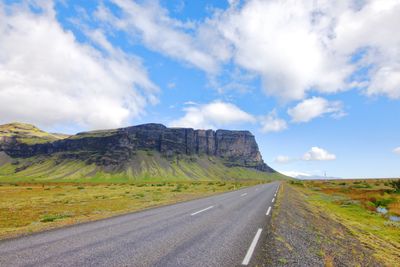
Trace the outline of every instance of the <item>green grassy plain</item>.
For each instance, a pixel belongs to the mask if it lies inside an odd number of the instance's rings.
[[[400,194],[393,191],[390,186],[388,180],[332,180],[330,181],[294,181],[290,182],[298,190],[303,193],[307,201],[315,207],[325,212],[348,228],[352,234],[360,240],[364,246],[371,248],[375,251],[374,256],[389,266],[399,266],[400,258],[400,222],[395,222],[388,219],[390,215],[400,216]],[[386,215],[381,214],[376,211],[376,207],[383,207],[389,211]]]
[[[233,181],[197,181],[163,182],[154,183],[144,182],[128,184],[124,183],[103,184],[85,183],[14,183],[10,184],[4,183],[0,184],[0,239],[6,238],[72,224],[100,219],[128,212],[189,200],[214,194],[233,190],[261,183],[259,180]]]

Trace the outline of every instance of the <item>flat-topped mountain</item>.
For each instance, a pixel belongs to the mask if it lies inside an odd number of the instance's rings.
[[[184,176],[201,178],[211,169],[217,165],[224,168],[243,168],[247,170],[251,169],[260,173],[274,173],[275,171],[265,164],[261,156],[254,136],[249,131],[209,130],[196,130],[189,128],[168,128],[164,125],[152,123],[118,129],[84,132],[71,136],[48,134],[33,126],[29,127],[23,124],[25,131],[12,132],[1,129],[10,128],[10,124],[0,126],[0,150],[13,160],[9,164],[16,167],[13,174],[18,173],[36,166],[52,161],[52,167],[60,167],[66,164],[79,163],[84,168],[93,167],[91,174],[84,174],[87,176],[94,175],[98,172],[106,172],[110,174],[122,173],[133,177],[147,173],[149,177],[160,175]],[[74,169],[70,171],[74,174],[79,171]],[[168,173],[160,173],[159,169],[166,171]],[[31,132],[40,133],[29,139],[34,134]],[[196,165],[195,171],[190,165]],[[188,165],[184,169],[182,165]]]

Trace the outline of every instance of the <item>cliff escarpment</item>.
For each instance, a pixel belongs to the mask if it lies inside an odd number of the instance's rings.
[[[263,161],[254,136],[249,131],[209,130],[196,130],[189,128],[169,128],[160,124],[144,124],[125,128],[78,133],[78,134],[61,139],[41,141],[40,137],[36,143],[29,138],[11,134],[0,136],[0,150],[13,158],[27,158],[39,156],[43,157],[56,155],[60,159],[75,159],[99,166],[112,166],[116,167],[124,165],[133,160],[137,155],[138,151],[154,151],[166,158],[177,158],[187,156],[207,156],[219,158],[227,167],[244,167],[266,172],[274,172]],[[26,142],[20,140],[31,140]]]

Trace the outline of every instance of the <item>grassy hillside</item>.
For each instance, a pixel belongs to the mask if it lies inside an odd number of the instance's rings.
[[[47,132],[41,130],[33,125],[24,123],[10,123],[8,124],[0,125],[0,137],[10,137],[15,136],[18,142],[22,143],[31,144],[43,143],[50,142],[68,137],[68,135],[60,134],[47,133]]]
[[[18,159],[13,162],[7,162],[0,167],[0,182],[44,182],[48,181],[77,182],[115,182],[156,181],[173,181],[196,180],[204,181],[213,180],[248,180],[259,179],[266,180],[287,179],[288,177],[278,173],[268,173],[240,167],[226,167],[219,158],[203,156],[180,157],[176,157],[168,159],[153,151],[138,151],[137,155],[129,162],[119,170],[108,167],[99,167],[94,164],[88,165],[81,161],[73,160],[64,160],[60,161],[56,155],[49,158],[38,158]]]

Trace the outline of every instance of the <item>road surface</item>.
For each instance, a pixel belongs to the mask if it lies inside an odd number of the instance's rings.
[[[255,186],[214,196],[129,214],[93,222],[81,224],[0,242],[0,266],[163,266],[239,266],[255,264],[255,255],[262,241],[265,230],[268,226],[269,218],[273,212],[273,207],[279,182]]]

